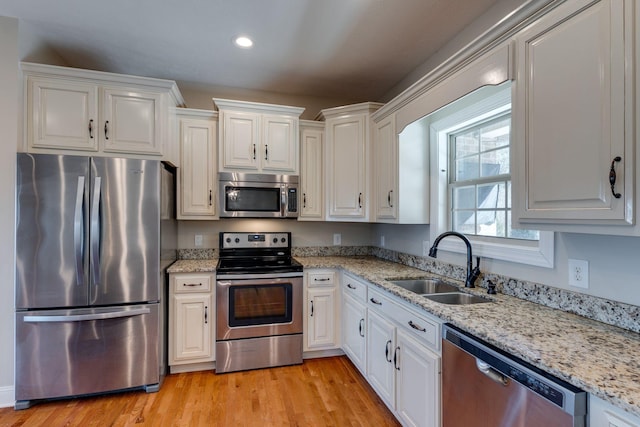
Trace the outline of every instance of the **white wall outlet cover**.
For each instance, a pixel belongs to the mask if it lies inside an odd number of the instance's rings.
[[[339,233],[335,233],[333,236],[333,244],[336,245],[341,245],[341,234]]]
[[[380,246],[383,247],[385,246],[385,237],[383,234],[380,238]]]
[[[569,285],[572,286],[587,289],[589,286],[589,264],[587,260],[568,259],[568,276]]]
[[[203,236],[201,235],[195,235],[194,242],[195,246],[197,247],[201,247],[203,244]]]

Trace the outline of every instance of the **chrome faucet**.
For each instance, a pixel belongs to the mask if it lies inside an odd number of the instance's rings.
[[[472,269],[472,248],[470,242],[463,234],[453,231],[448,231],[439,235],[435,240],[429,251],[429,256],[437,259],[437,247],[442,239],[448,236],[456,236],[463,240],[467,248],[467,275],[465,285],[465,287],[471,288],[475,287],[474,284],[475,281],[481,273],[479,269],[480,257],[476,257],[476,267]]]

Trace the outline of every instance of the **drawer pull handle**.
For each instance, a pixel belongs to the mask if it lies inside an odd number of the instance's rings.
[[[349,289],[355,289],[357,288],[350,283],[348,283],[347,286]]]
[[[202,283],[186,283],[184,284],[183,285],[183,286],[192,287],[198,287],[202,286]]]
[[[389,355],[390,351],[390,346],[392,342],[391,340],[388,340],[385,346],[385,358],[388,363],[391,363],[392,361]]]
[[[421,332],[426,332],[426,329],[420,326],[412,322],[414,321],[409,321],[408,323],[412,328],[417,330]]]
[[[359,326],[359,333],[361,337],[363,337],[365,336],[363,330],[364,319],[360,319]]]
[[[382,305],[382,302],[379,301],[372,297],[371,299],[370,297],[370,301],[374,304],[378,305]]]
[[[314,281],[320,281],[322,282],[329,281],[332,279],[328,278],[314,278]]]

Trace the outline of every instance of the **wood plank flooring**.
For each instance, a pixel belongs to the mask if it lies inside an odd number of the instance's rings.
[[[300,365],[217,375],[211,371],[168,375],[159,393],[148,394],[142,391],[119,393],[103,396],[43,403],[23,411],[15,411],[11,408],[0,409],[0,426],[45,426],[49,427],[68,426],[229,426],[237,427],[304,426],[351,426],[396,426],[400,425],[353,365],[345,356],[306,360]]]

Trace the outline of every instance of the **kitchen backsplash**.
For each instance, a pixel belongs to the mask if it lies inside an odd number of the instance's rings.
[[[496,291],[512,296],[553,308],[558,309],[629,330],[640,333],[640,307],[533,282],[521,280],[491,273],[484,273],[476,284],[486,289],[488,279],[496,284]],[[467,270],[463,267],[442,262],[429,257],[417,256],[381,248],[368,246],[326,246],[324,247],[292,247],[292,256],[373,256],[390,261],[395,262],[454,279],[464,281]],[[178,249],[178,259],[198,260],[216,258],[217,249]]]

